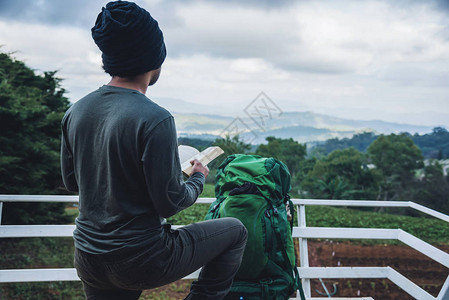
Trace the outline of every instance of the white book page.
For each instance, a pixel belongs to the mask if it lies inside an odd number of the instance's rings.
[[[191,160],[196,159],[198,160],[205,166],[214,159],[225,152],[221,148],[216,146],[207,148],[200,153],[196,148],[189,146],[181,145],[178,146],[178,150],[180,158],[181,166],[182,171],[188,176],[189,176],[192,170],[192,166],[190,163]]]
[[[200,153],[196,148],[190,146],[184,145],[179,145],[178,147],[178,151],[181,165],[182,165],[186,162],[190,163],[191,158]]]

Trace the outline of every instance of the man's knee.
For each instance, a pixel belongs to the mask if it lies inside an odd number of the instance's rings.
[[[246,242],[248,235],[248,231],[247,229],[241,221],[237,219],[241,225],[241,231],[242,239],[243,237]]]
[[[223,219],[227,219],[227,222],[229,222],[229,227],[232,227],[230,226],[237,228],[237,229],[239,236],[239,240],[243,242],[246,242],[248,236],[248,232],[245,226],[239,219],[232,217],[227,217]]]

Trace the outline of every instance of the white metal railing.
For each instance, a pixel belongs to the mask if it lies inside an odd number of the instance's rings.
[[[309,267],[307,240],[311,238],[356,239],[383,239],[398,240],[413,248],[441,264],[449,268],[449,254],[423,241],[400,229],[347,228],[306,227],[306,219],[305,206],[318,206],[389,207],[404,207],[411,208],[440,219],[449,222],[449,216],[443,214],[415,203],[406,201],[383,201],[292,199],[293,203],[298,207],[298,226],[293,227],[293,237],[299,239],[300,261],[299,272],[302,279],[306,297],[311,297],[310,279],[335,278],[387,278],[415,298],[421,300],[435,299],[440,300],[449,300],[449,275],[436,298],[390,267]],[[0,270],[0,283],[46,281],[72,281],[79,280],[74,268],[61,268],[57,269],[22,269]],[[71,225],[4,225],[0,225],[0,238],[25,237],[71,237],[75,226]],[[0,195],[0,217],[3,202],[66,202],[73,203],[78,202],[78,196],[36,195]],[[207,204],[213,202],[215,198],[199,198],[196,203],[203,203]],[[185,279],[197,278],[199,270],[185,277]]]
[[[293,236],[299,238],[300,258],[300,263],[299,272],[302,278],[305,294],[310,297],[311,292],[310,287],[310,279],[317,278],[387,278],[393,282],[409,294],[419,300],[435,299],[440,300],[445,300],[449,299],[449,275],[447,278],[439,294],[436,298],[390,267],[332,267],[322,268],[309,266],[308,255],[307,238],[314,238],[353,239],[383,239],[398,240],[415,249],[434,260],[443,265],[449,268],[449,254],[448,254],[400,229],[346,228],[306,227],[305,205],[315,205],[365,207],[398,207],[411,208],[440,219],[449,222],[449,216],[443,214],[413,202],[407,201],[377,201],[355,200],[327,200],[305,199],[294,199],[293,203],[299,207],[298,214],[298,227],[293,228]]]

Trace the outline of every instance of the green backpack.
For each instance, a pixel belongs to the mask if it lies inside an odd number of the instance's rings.
[[[254,155],[235,154],[227,157],[217,170],[215,190],[216,200],[211,205],[205,219],[214,219],[224,217],[236,217],[244,224],[248,231],[248,239],[241,265],[235,278],[231,290],[226,299],[250,300],[254,299],[281,300],[287,299],[299,288],[301,299],[305,299],[295,263],[295,253],[291,233],[293,223],[288,221],[287,208],[287,203],[293,216],[293,205],[288,194],[291,188],[290,183],[290,174],[285,164],[273,158],[266,158]]]

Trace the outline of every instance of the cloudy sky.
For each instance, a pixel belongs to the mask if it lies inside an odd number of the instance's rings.
[[[368,120],[374,119],[432,126],[449,126],[449,0],[390,0],[268,1],[241,1],[149,0],[136,2],[147,10],[157,19],[164,34],[168,52],[159,81],[146,95],[162,105],[180,100],[196,103],[199,110],[207,109],[211,113],[239,116],[247,105],[263,90],[283,111],[312,111],[346,118]],[[89,35],[96,16],[107,1],[93,0],[0,0],[0,51],[15,52],[14,56],[37,71],[57,70],[72,102],[109,81],[109,77],[101,70],[101,54]]]

